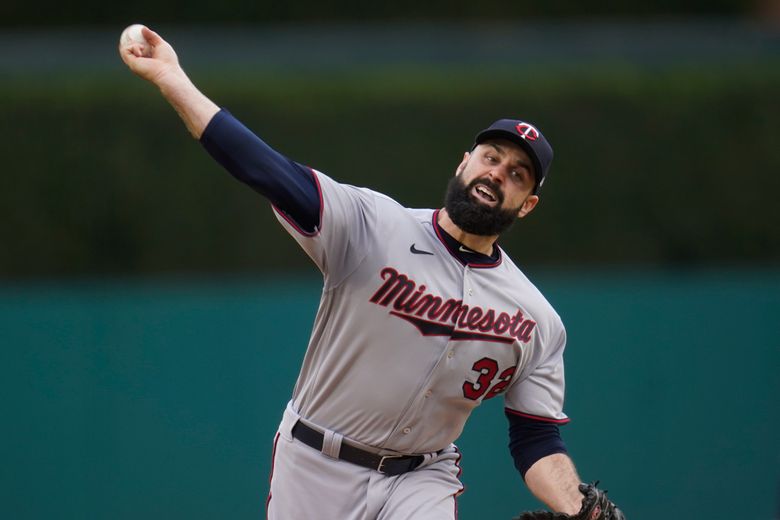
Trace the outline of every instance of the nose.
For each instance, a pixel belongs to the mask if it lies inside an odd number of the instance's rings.
[[[506,175],[504,171],[505,168],[502,166],[497,166],[493,168],[488,172],[490,180],[500,185],[502,184]]]

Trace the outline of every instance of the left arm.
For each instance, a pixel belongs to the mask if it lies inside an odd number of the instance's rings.
[[[583,496],[577,488],[581,482],[573,463],[566,453],[555,453],[541,458],[532,465],[525,474],[525,482],[530,491],[553,511],[574,515],[581,510]]]
[[[509,448],[516,468],[520,473],[530,491],[553,511],[574,514],[580,510],[583,495],[579,492],[578,487],[581,481],[571,460],[567,454],[567,449],[561,437],[558,424],[549,420],[528,417],[527,415],[514,413],[507,408],[505,415],[509,424]]]
[[[558,426],[567,423],[568,419],[562,412],[564,383],[562,354],[565,346],[565,330],[561,324],[558,334],[551,344],[550,355],[536,367],[531,374],[509,390],[506,396],[505,414],[509,422],[509,447],[517,469],[521,474],[529,490],[555,513],[544,512],[524,514],[517,518],[530,519],[572,518],[594,520],[605,519],[624,520],[624,515],[595,484],[583,484],[561,438]]]
[[[557,513],[542,511],[521,513],[515,520],[547,520],[565,518],[573,520],[625,520],[625,515],[607,496],[607,492],[596,487],[598,483],[588,484],[581,483],[571,459],[565,453],[556,453],[542,458],[535,462],[524,475],[526,483],[533,494]]]

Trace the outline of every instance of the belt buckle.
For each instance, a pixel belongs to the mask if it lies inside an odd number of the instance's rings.
[[[376,469],[379,472],[385,474],[385,472],[383,469],[386,459],[397,459],[402,458],[405,456],[403,455],[387,455],[382,457]]]

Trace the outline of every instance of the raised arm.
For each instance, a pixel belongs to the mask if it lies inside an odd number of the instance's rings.
[[[319,190],[312,170],[296,163],[273,149],[226,111],[219,107],[196,88],[181,67],[174,49],[155,32],[143,26],[142,34],[151,48],[147,49],[141,43],[120,44],[119,52],[122,59],[135,74],[157,86],[164,97],[173,107],[182,119],[190,133],[199,141],[214,159],[236,178],[267,198],[283,214],[297,224],[299,228],[308,233],[316,232],[320,222],[321,205]]]
[[[178,58],[173,48],[155,32],[143,26],[142,33],[151,48],[149,57],[144,56],[140,45],[120,46],[119,51],[122,60],[135,74],[157,86],[164,97],[174,108],[185,124],[188,130],[196,139],[200,139],[206,127],[220,108],[196,88],[179,64]]]

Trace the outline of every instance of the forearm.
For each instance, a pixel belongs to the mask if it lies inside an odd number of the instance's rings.
[[[184,123],[187,129],[194,138],[199,139],[209,122],[220,109],[216,104],[199,91],[183,71],[179,69],[155,81],[164,97],[176,111]]]
[[[573,463],[567,455],[562,453],[556,453],[540,459],[529,468],[525,475],[525,482],[530,491],[553,511],[574,514],[580,511],[583,495],[579,492],[578,487],[581,482]]]

